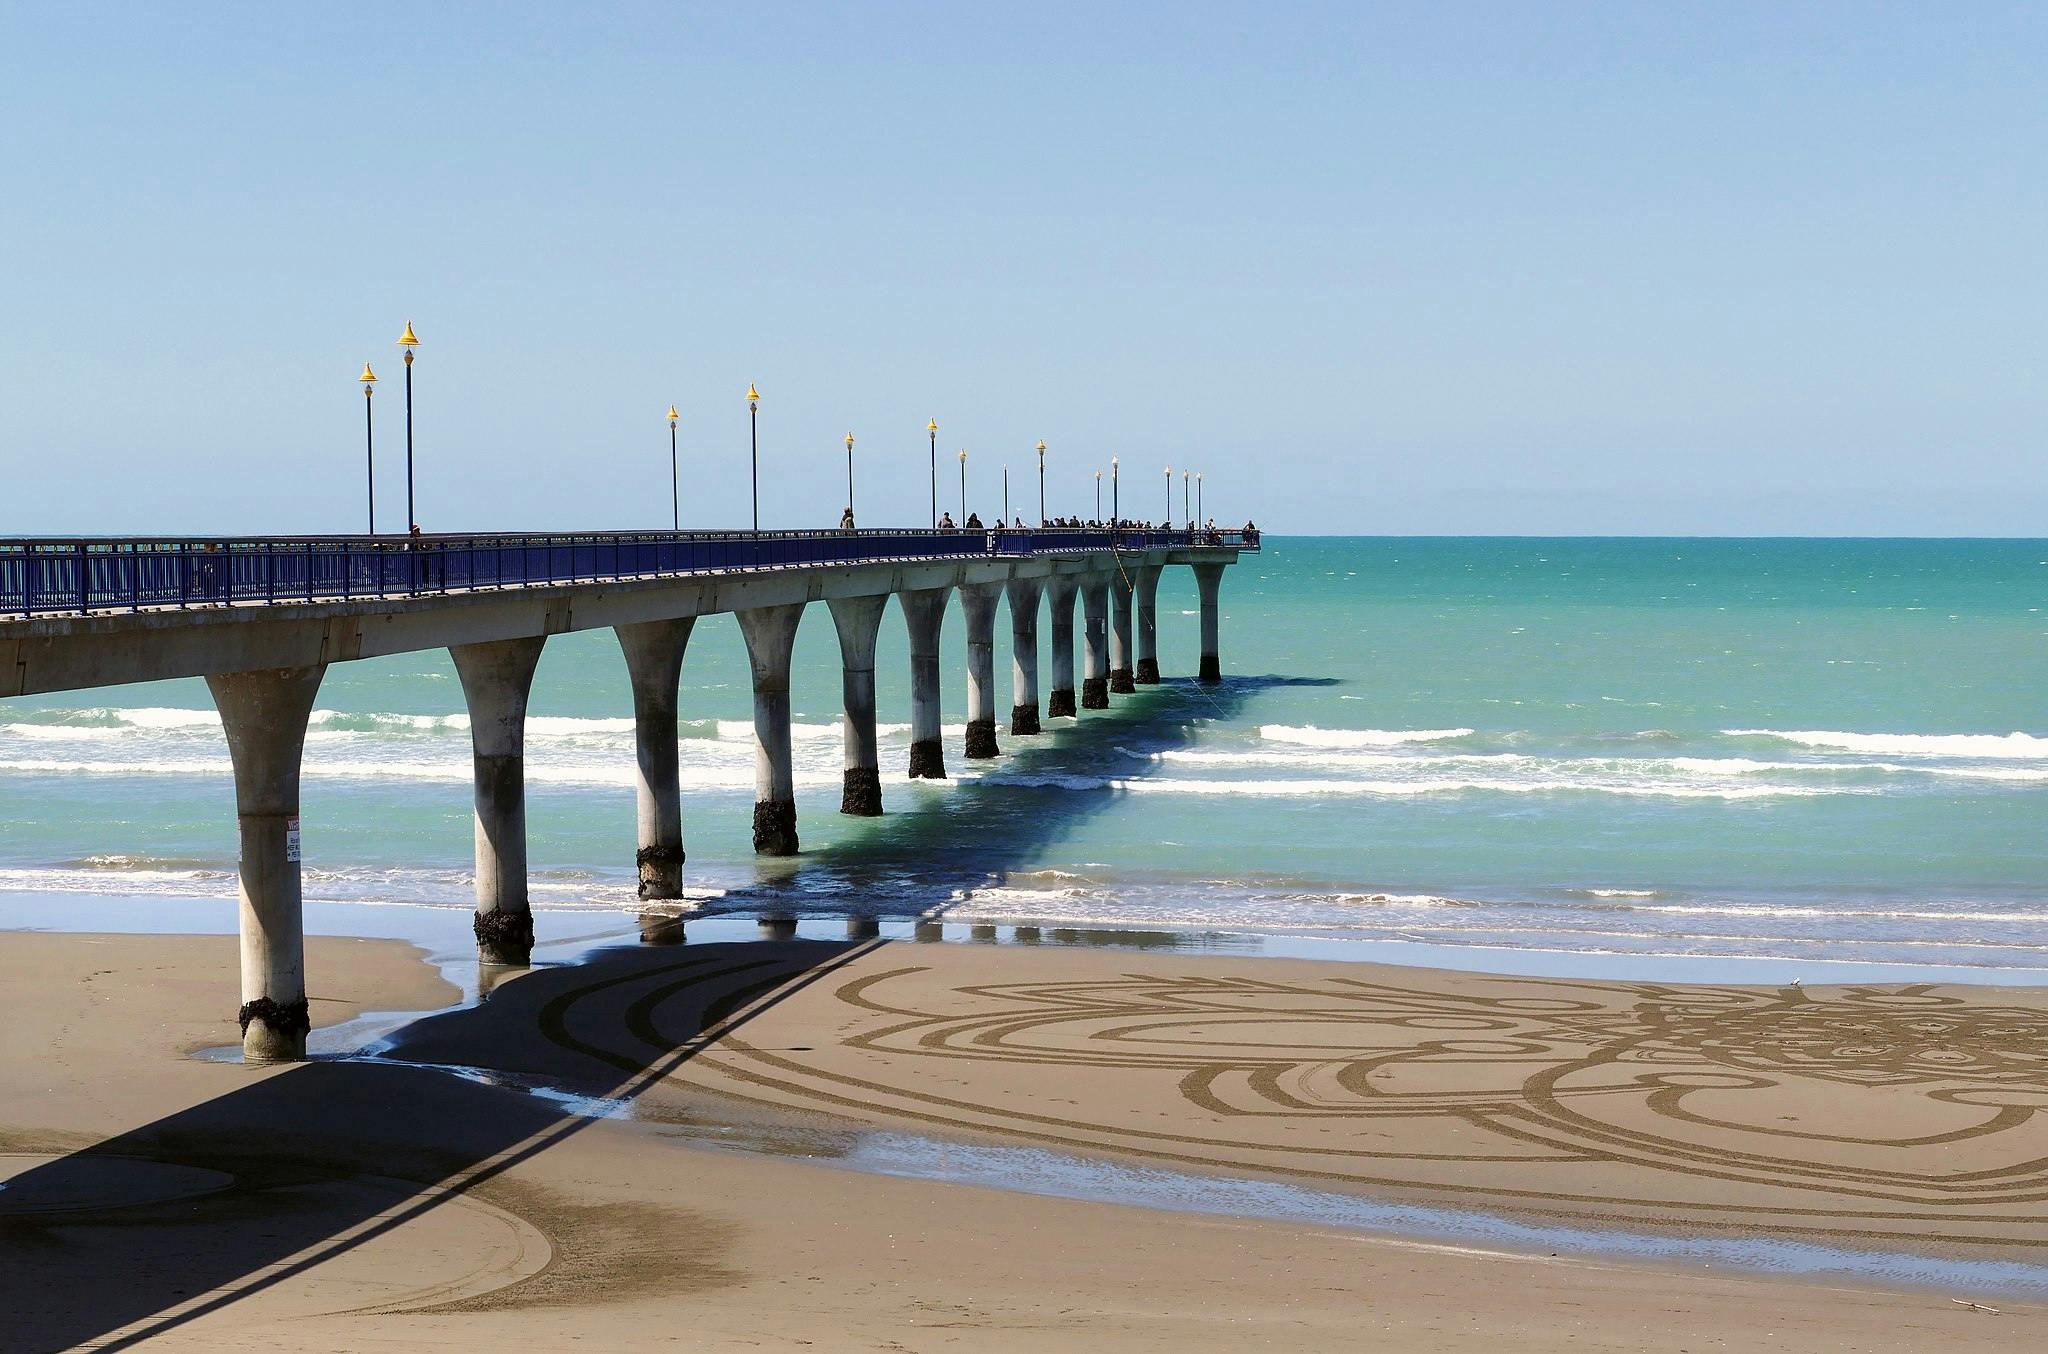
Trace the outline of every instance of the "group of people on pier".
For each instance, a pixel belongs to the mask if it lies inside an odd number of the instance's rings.
[[[1084,520],[1077,517],[1057,517],[1040,522],[1041,529],[1104,529],[1150,531],[1174,530],[1170,525],[1162,526],[1147,520],[1118,519],[1114,521]],[[1021,515],[1008,522],[999,517],[991,527],[983,523],[978,514],[970,511],[964,524],[957,524],[947,510],[940,517],[936,528],[943,532],[966,531],[1020,531],[1032,529]],[[1190,544],[1222,544],[1222,535],[1211,518],[1205,525],[1187,524],[1184,529]],[[1248,544],[1256,542],[1258,530],[1249,520],[1242,531]],[[854,531],[852,509],[843,512],[840,527],[846,531]]]

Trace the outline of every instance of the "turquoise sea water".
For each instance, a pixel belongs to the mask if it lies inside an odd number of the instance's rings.
[[[793,682],[802,858],[758,863],[750,852],[752,757],[744,652],[730,617],[700,620],[684,670],[687,877],[707,911],[912,915],[939,910],[952,920],[1353,936],[1533,950],[2033,967],[2048,933],[2048,542],[1271,538],[1224,579],[1223,687],[1195,686],[1195,588],[1186,570],[1168,570],[1160,590],[1161,659],[1170,682],[1038,740],[1003,738],[1004,758],[974,765],[959,757],[963,632],[956,607],[945,631],[951,783],[906,782],[908,658],[900,619],[885,620],[880,668],[886,819],[840,818],[837,643],[822,606],[803,621]],[[0,891],[177,900],[233,894],[234,822],[226,750],[203,685],[195,680],[0,702]],[[450,661],[438,651],[333,668],[306,749],[304,832],[309,900],[469,906],[468,736]],[[616,641],[602,631],[551,639],[535,685],[527,755],[536,908],[634,911],[631,710]]]

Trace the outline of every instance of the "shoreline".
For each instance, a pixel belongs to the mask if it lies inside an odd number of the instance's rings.
[[[1370,1245],[1373,1254],[1404,1257],[1400,1264],[1414,1264],[1426,1275],[1452,1258],[1462,1258],[1462,1262],[1485,1262],[1535,1274],[1530,1266],[1544,1266],[1542,1284],[1552,1284],[1557,1265],[1584,1280],[1619,1274],[1633,1276],[1615,1282],[1632,1282],[1660,1290],[1687,1290],[1696,1283],[1776,1284],[1801,1298],[1781,1297],[1777,1301],[1821,1301],[1822,1293],[1855,1293],[1903,1303],[1946,1303],[1950,1285],[1969,1281],[1966,1269],[1931,1273],[1932,1289],[1901,1288],[1901,1278],[1873,1278],[1867,1274],[1805,1276],[1774,1274],[1744,1278],[1714,1278],[1709,1267],[1729,1263],[1727,1256],[1640,1258],[1577,1254],[1565,1259],[1482,1237],[1444,1237],[1410,1229],[1360,1229],[1329,1217],[1263,1217],[1249,1211],[1174,1213],[1169,1202],[1158,1200],[1101,1200],[1096,1196],[1065,1194],[1058,1188],[1020,1188],[1017,1180],[978,1180],[945,1158],[973,1167],[977,1145],[904,1133],[899,1125],[893,1129],[845,1129],[852,1135],[893,1145],[896,1159],[861,1159],[858,1151],[838,1155],[788,1143],[735,1149],[729,1145],[707,1149],[707,1137],[717,1137],[717,1127],[726,1121],[716,1113],[706,1118],[707,1097],[719,1094],[710,1083],[730,1073],[711,1070],[711,1062],[726,1058],[734,1048],[818,1047],[800,1042],[813,1038],[819,1015],[815,1009],[830,1010],[819,996],[830,983],[817,980],[758,1014],[746,1015],[744,1027],[723,1035],[711,1048],[714,1057],[698,1057],[678,1073],[658,1077],[634,1109],[648,1108],[624,1124],[608,1120],[574,1120],[570,1138],[555,1144],[534,1161],[550,1158],[557,1149],[566,1155],[579,1155],[586,1144],[600,1141],[641,1163],[634,1172],[642,1187],[654,1179],[644,1173],[655,1159],[671,1159],[677,1165],[667,1169],[696,1179],[706,1173],[689,1164],[702,1158],[717,1162],[715,1173],[735,1170],[777,1178],[792,1168],[824,1165],[851,1169],[825,1172],[841,1184],[819,1184],[814,1172],[807,1172],[799,1190],[876,1190],[895,1201],[885,1205],[885,1214],[904,1226],[929,1205],[921,1201],[904,1214],[903,1191],[923,1197],[926,1192],[964,1192],[974,1198],[949,1205],[979,1219],[995,1219],[995,1224],[1005,1228],[1017,1217],[1040,1207],[1078,1208],[1097,1223],[1109,1216],[1119,1230],[1144,1232],[1195,1229],[1250,1229],[1272,1241],[1281,1237],[1295,1237],[1288,1245],[1303,1243],[1303,1237],[1325,1237],[1324,1245]],[[963,979],[951,987],[980,987],[986,977],[1032,977],[1033,982],[1062,977],[1058,970],[1078,966],[1092,975],[1122,971],[1157,971],[1162,966],[1184,973],[1189,969],[1231,969],[1239,983],[1265,981],[1266,970],[1296,975],[1338,967],[1274,959],[1247,961],[1238,957],[1197,957],[1175,953],[1144,955],[1136,950],[1062,950],[1042,947],[1033,956],[1028,946],[914,946],[910,944],[881,944],[864,949],[860,946],[826,946],[804,942],[757,942],[751,946],[694,942],[680,946],[653,946],[608,950],[585,965],[551,967],[523,975],[499,987],[484,1007],[460,1006],[434,1014],[404,1018],[396,1024],[412,1027],[412,1034],[398,1033],[402,1053],[417,1053],[431,1046],[458,1047],[482,1037],[486,1052],[498,1054],[464,1064],[480,1067],[526,1063],[527,1070],[553,1074],[562,1068],[547,1066],[547,1055],[528,1057],[533,1049],[518,1046],[522,1024],[516,1017],[519,1009],[560,1003],[564,985],[581,989],[601,977],[621,987],[621,1001],[640,976],[630,972],[645,965],[650,973],[670,973],[678,963],[723,963],[735,954],[756,959],[780,954],[783,963],[806,975],[816,968],[819,950],[836,950],[837,955],[852,955],[852,965],[888,960],[885,971],[901,967],[896,959],[918,959]],[[85,1078],[99,1085],[100,1115],[112,1104],[127,1104],[130,1124],[133,1112],[168,1109],[176,1116],[179,1096],[161,1097],[174,1083],[187,1088],[184,1098],[189,1101],[195,1086],[241,1086],[247,1090],[308,1075],[292,1069],[244,1069],[178,1054],[181,1045],[168,1042],[153,1059],[145,1059],[139,1078],[118,1069],[104,1069]],[[519,1114],[529,1114],[534,1125],[561,1124],[564,1105],[520,1090],[485,1090],[443,1071],[419,1069],[388,1059],[354,1059],[304,1065],[314,1078],[326,1075],[396,1077],[419,1086],[435,1086],[429,1096],[489,1096],[502,1103],[505,1095],[525,1104]],[[368,997],[350,1004],[350,1010],[380,1010],[376,1000],[389,1000],[389,992],[410,991],[415,1001],[424,996],[447,998],[453,990],[437,979],[417,980],[426,977],[426,955],[416,948],[310,937],[308,945],[319,953],[312,967],[316,974],[323,962],[331,969],[337,964],[330,952],[378,957],[373,966],[397,973],[397,985],[361,987]],[[140,955],[154,955],[153,963],[167,963],[178,946],[139,936],[55,936],[0,933],[0,948],[19,948],[25,944],[41,944],[45,950],[76,950],[82,961],[104,962],[104,957],[124,947]],[[168,991],[140,994],[145,1002],[177,1001],[191,1017],[206,1011],[202,1024],[231,1027],[231,1020],[219,1013],[221,992],[214,988],[217,981],[231,982],[231,967],[224,966],[207,981],[197,981],[197,975],[188,975]],[[563,1028],[581,1040],[592,1030],[614,1030],[616,1008],[607,1005],[602,1012],[583,1012],[580,999],[569,1002]],[[14,1047],[0,1066],[0,1077],[15,1077],[35,1071],[35,1050]],[[1239,1171],[1234,1183],[1229,1173],[1205,1177],[1209,1188],[1252,1188],[1261,1177]],[[1106,1105],[1106,1097],[1076,1085],[1066,1087],[1068,1099]],[[467,1238],[499,1225],[463,1215],[463,1226],[456,1230]],[[832,1118],[816,1109],[799,1107],[787,1120],[810,1118],[816,1124]],[[1114,1153],[1089,1157],[1095,1170],[1123,1170],[1114,1166]],[[483,1189],[476,1197],[477,1207],[504,1207],[504,1202]],[[454,1027],[481,1014],[493,1016],[488,1025],[462,1031]],[[790,1221],[794,1228],[815,1229],[820,1221],[808,1215]],[[945,1167],[934,1172],[931,1161],[919,1158],[936,1148]],[[1382,1210],[1397,1216],[1408,1204],[1382,1201]],[[739,1210],[739,1220],[749,1216],[759,1200],[751,1197]],[[508,1280],[507,1293],[515,1293],[532,1279]],[[1998,1299],[1990,1304],[2017,1315],[2012,1303]],[[232,948],[217,945],[217,962],[230,956]],[[1529,1244],[1539,1248],[1549,1242],[1540,1232]],[[1345,967],[1349,978],[1369,970],[1363,967]],[[1024,1094],[1032,1102],[1028,1088],[1014,1088],[1003,1095]],[[76,1155],[84,1143],[74,1137],[69,1149]],[[1970,1288],[1979,1298],[1995,1288]],[[196,1112],[213,1112],[213,1105],[199,1104]],[[112,1127],[125,1127],[118,1113]],[[839,1115],[836,1123],[848,1126],[848,1118]],[[1469,981],[1512,981],[1508,979],[1465,979]],[[987,1281],[987,1274],[978,1273],[977,1283]],[[356,983],[363,980],[351,974],[346,981]],[[1194,1176],[1178,1176],[1177,1180],[1199,1180]],[[1523,1294],[1512,1301],[1526,1301],[1529,1295]],[[1356,1269],[1356,1257],[1345,1265]],[[869,981],[863,972],[855,981]],[[579,1079],[569,1074],[566,1085]],[[1909,1255],[1897,1257],[1911,1265]],[[241,1092],[229,1092],[229,1101]]]
[[[1541,978],[1729,984],[1935,982],[1993,989],[2048,988],[2048,967],[2006,967],[1811,958],[1511,947],[1318,932],[1165,926],[1080,925],[1018,920],[889,917],[876,919],[883,938],[965,944],[1095,947],[1370,965]],[[237,925],[234,895],[178,896],[169,912],[162,897],[110,889],[89,893],[0,889],[0,933],[233,934]],[[469,903],[307,901],[307,934],[406,940],[447,956],[444,975],[474,996],[473,953]],[[534,915],[562,920],[561,934],[536,934],[537,963],[576,962],[601,944],[636,944],[642,917],[612,904],[534,904]],[[736,906],[678,913],[691,940],[742,941],[758,938],[757,919],[788,923],[789,914],[773,906]],[[817,911],[794,918],[795,937],[835,942],[844,936],[847,913]]]

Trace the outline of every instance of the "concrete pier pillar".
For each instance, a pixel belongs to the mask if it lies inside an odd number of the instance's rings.
[[[1224,566],[1219,564],[1197,564],[1192,567],[1199,588],[1201,650],[1199,680],[1206,683],[1221,682],[1219,651],[1219,589]]]
[[[1108,577],[1104,573],[1085,577],[1080,585],[1084,616],[1084,661],[1081,706],[1088,709],[1108,709]]]
[[[1043,582],[1036,578],[1012,578],[1005,587],[1012,632],[1012,666],[1013,704],[1010,727],[1011,735],[1035,735],[1041,732],[1038,686],[1038,614]]]
[[[245,1059],[251,1063],[303,1059],[310,1022],[305,987],[299,823],[301,758],[307,722],[324,672],[324,666],[208,676],[207,681],[222,720],[232,760],[239,828],[240,1021]]]
[[[523,763],[523,732],[531,683],[545,640],[541,637],[451,646],[470,716],[473,753],[475,872],[475,914],[473,925],[481,959],[487,963],[522,965],[528,963],[534,938],[528,892]]]
[[[1161,680],[1157,646],[1157,592],[1161,569],[1156,564],[1134,567],[1136,624],[1136,660],[1134,674],[1135,682],[1140,685],[1159,684]]]
[[[1001,582],[961,585],[960,590],[966,633],[967,721],[965,737],[965,755],[971,759],[986,759],[998,756],[994,718],[993,631],[996,608],[1005,586]]]
[[[803,602],[740,611],[736,613],[748,650],[752,669],[756,755],[756,798],[753,827],[756,854],[786,856],[798,853],[791,742],[790,663],[794,637],[804,609]]]
[[[1113,613],[1110,641],[1109,691],[1116,693],[1135,692],[1132,669],[1132,583],[1129,567],[1120,567],[1110,574],[1109,591]]]
[[[615,628],[627,665],[635,716],[638,896],[644,900],[681,898],[684,857],[679,778],[678,721],[678,686],[686,646],[694,626],[694,617],[623,625]]]
[[[846,919],[846,932],[848,940],[861,940],[878,938],[880,934],[879,918],[871,916],[851,916]]]
[[[682,916],[666,913],[643,913],[637,918],[641,943],[651,945],[671,945],[685,943],[687,939],[686,922]]]
[[[1050,611],[1052,668],[1051,689],[1047,696],[1046,717],[1071,717],[1076,715],[1074,645],[1074,602],[1078,581],[1072,576],[1054,575],[1047,583],[1047,597]]]
[[[939,647],[949,588],[909,590],[898,595],[906,619],[911,665],[911,740],[908,772],[909,778],[945,779],[941,734],[941,680]]]
[[[879,627],[887,601],[886,595],[827,600],[841,646],[844,714],[844,777],[841,813],[855,816],[879,816],[883,813],[877,742],[875,655]]]

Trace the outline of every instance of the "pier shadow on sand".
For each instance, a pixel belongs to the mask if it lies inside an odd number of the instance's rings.
[[[125,1349],[232,1305],[269,1294],[440,1209],[481,1202],[529,1218],[506,1174],[592,1123],[584,1098],[630,1102],[726,1034],[888,941],[616,946],[579,963],[527,972],[475,1006],[420,1019],[396,1034],[384,1056],[307,1062],[265,1074],[226,1094],[16,1174],[0,1192],[0,1301],[8,1350]],[[719,912],[840,911],[884,917],[937,916],[961,889],[1001,878],[1118,797],[1114,790],[1072,790],[1075,779],[1131,776],[1130,754],[1190,743],[1200,717],[1231,717],[1255,691],[1295,679],[1252,677],[1206,688],[1176,683],[1125,700],[1123,714],[1087,720],[1078,733],[1006,741],[1010,753],[995,781],[973,782],[811,858],[758,892],[723,899]],[[645,1228],[676,1246],[665,1271],[677,1282],[737,1282],[716,1261],[717,1222],[680,1216]],[[614,1235],[566,1224],[542,1226],[558,1263],[601,1265]],[[448,1299],[444,1292],[370,1310],[422,1310]],[[46,1153],[53,1144],[0,1139],[0,1151]],[[1017,784],[1062,777],[1058,787]]]

